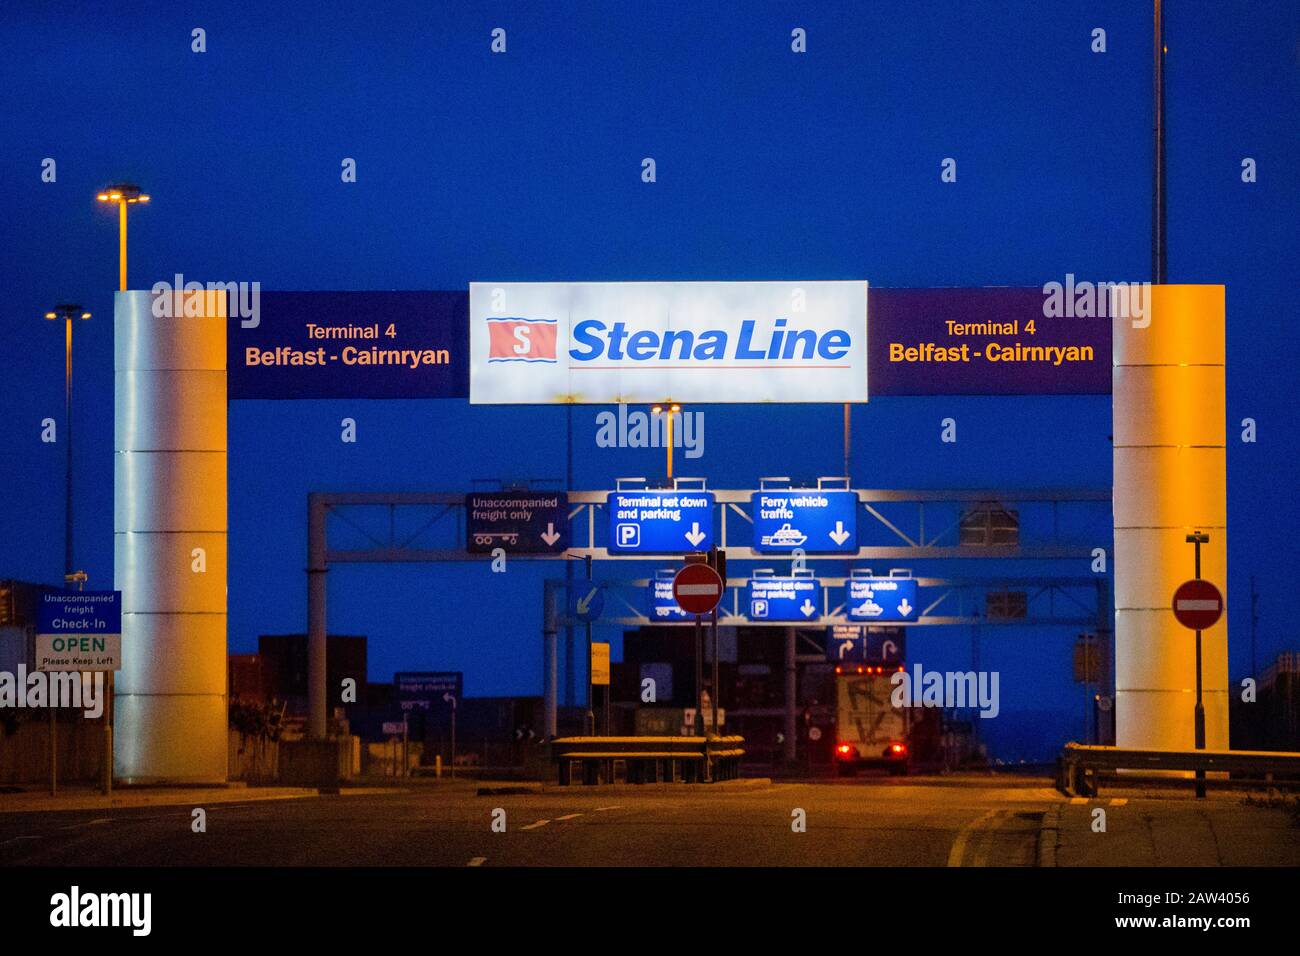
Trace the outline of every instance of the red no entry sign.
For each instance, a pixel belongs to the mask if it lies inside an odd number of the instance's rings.
[[[1178,587],[1173,596],[1172,608],[1176,618],[1181,624],[1190,629],[1203,630],[1210,628],[1219,620],[1223,609],[1223,600],[1220,590],[1212,583],[1202,579],[1193,579],[1185,582]]]
[[[687,565],[677,572],[673,580],[673,594],[676,601],[683,611],[689,614],[706,614],[713,610],[721,600],[723,589],[723,582],[715,569],[705,563],[696,563]]]

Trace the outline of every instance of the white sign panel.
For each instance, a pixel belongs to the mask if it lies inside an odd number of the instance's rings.
[[[668,400],[695,403],[838,403],[867,401],[867,283],[863,281],[790,282],[470,283],[470,399],[475,404],[651,404]]]
[[[46,672],[63,671],[116,671],[121,669],[121,636],[116,634],[61,634],[57,635],[37,635],[35,648],[37,670]]]

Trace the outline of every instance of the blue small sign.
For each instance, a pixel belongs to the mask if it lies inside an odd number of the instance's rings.
[[[845,614],[850,621],[915,621],[919,615],[917,604],[917,581],[911,578],[872,578],[863,577],[849,579],[845,586]]]
[[[858,624],[832,625],[828,628],[826,640],[826,661],[838,664],[865,664],[893,669],[903,664],[905,653],[905,629],[900,627],[870,627]]]
[[[866,642],[866,659],[868,663],[886,666],[900,666],[905,662],[906,634],[907,629],[900,627],[867,627]]]
[[[121,591],[66,591],[62,592],[45,592],[40,595],[37,610],[37,635],[121,635]]]
[[[815,620],[822,616],[822,598],[820,583],[813,577],[756,577],[750,579],[747,589],[748,616],[751,620],[793,622]]]
[[[601,616],[604,606],[603,589],[598,585],[589,581],[576,581],[569,589],[569,613],[578,620],[585,623],[593,622]]]
[[[463,676],[462,672],[400,672],[395,674],[396,695],[402,712],[417,711],[445,711],[449,713],[459,702],[462,696]]]
[[[566,492],[519,491],[473,493],[466,495],[466,549],[471,553],[490,553],[500,547],[509,553],[563,553],[570,545],[570,531],[568,499]]]
[[[610,493],[607,498],[609,525],[608,551],[620,554],[666,554],[708,550],[714,543],[714,512],[715,496],[708,492],[672,489],[648,489],[640,491]]]
[[[792,489],[788,490],[754,492],[750,499],[754,533],[753,546],[755,551],[767,553],[790,553],[797,549],[810,553],[856,553],[858,549],[856,524],[858,504],[857,492],[845,490],[828,491]]]
[[[673,579],[675,572],[670,570],[661,576],[657,576],[649,582],[647,593],[647,616],[653,623],[668,623],[693,621],[694,617],[681,609],[673,595]]]
[[[839,664],[860,663],[865,660],[867,646],[865,625],[833,625],[828,628],[826,643],[826,661]]]

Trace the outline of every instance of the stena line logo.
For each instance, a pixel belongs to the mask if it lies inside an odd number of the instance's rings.
[[[819,402],[865,402],[867,398],[867,284],[864,280],[785,282],[470,283],[470,398],[475,404],[652,404],[667,401],[698,403]]]
[[[534,319],[512,317],[508,318],[488,318],[487,323],[489,334],[489,362],[540,362],[555,363],[557,323],[555,319]]]
[[[790,319],[782,317],[770,322],[770,328],[760,332],[757,320],[743,320],[733,340],[725,329],[669,329],[661,334],[651,329],[630,330],[624,321],[608,323],[593,319],[579,322],[572,331],[573,346],[569,351],[570,358],[579,362],[611,361],[644,362],[713,362],[722,367],[730,359],[738,362],[795,361],[824,365],[845,359],[852,341],[852,334],[846,329],[831,329],[824,332],[793,327]]]

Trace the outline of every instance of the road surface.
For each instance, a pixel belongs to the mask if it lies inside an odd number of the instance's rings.
[[[1070,802],[1038,778],[976,778],[896,781],[884,778],[831,783],[778,783],[768,786],[641,788],[625,787],[479,795],[465,782],[298,798],[213,804],[206,810],[206,833],[193,832],[193,806],[177,806],[0,813],[0,865],[79,866],[148,865],[356,866],[360,865],[479,866],[1036,866],[1060,858],[1060,865],[1139,865],[1166,862],[1243,865],[1300,863],[1300,831],[1284,811],[1244,805],[1241,794],[1217,794],[1199,804],[1180,792]],[[1097,807],[1109,814],[1108,834],[1093,830]]]

